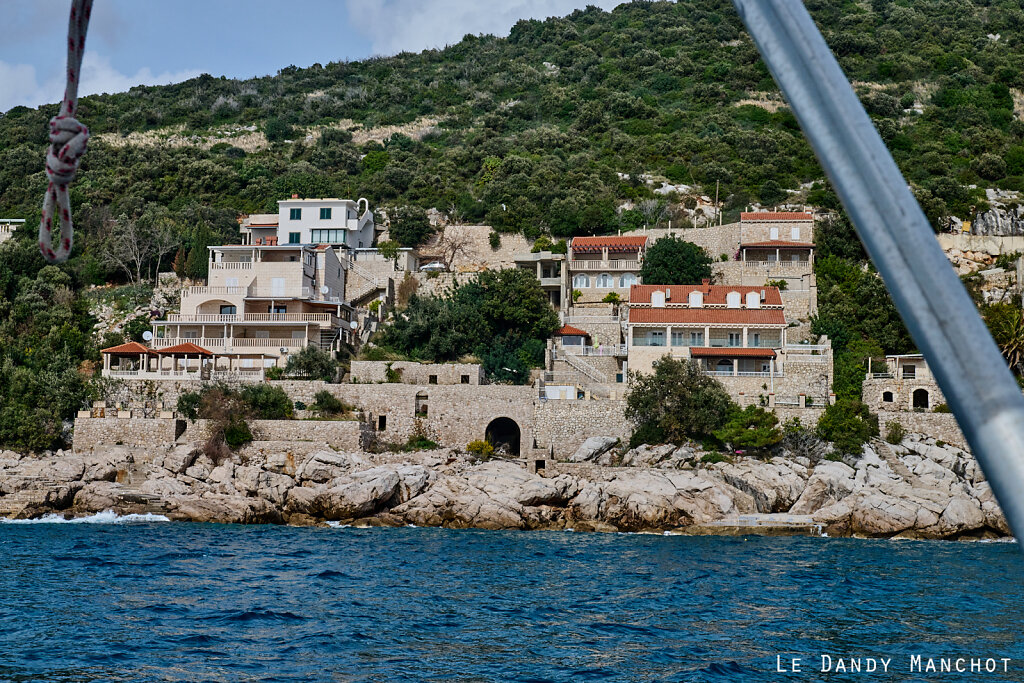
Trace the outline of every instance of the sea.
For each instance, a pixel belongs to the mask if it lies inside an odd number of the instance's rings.
[[[1024,680],[1024,558],[1015,542],[940,542],[793,537],[775,538],[388,528],[305,528],[174,523],[152,516],[119,517],[108,512],[73,524],[59,519],[0,524],[0,681],[877,681]]]

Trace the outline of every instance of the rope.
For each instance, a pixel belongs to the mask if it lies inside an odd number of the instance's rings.
[[[68,186],[76,175],[81,158],[85,153],[89,133],[87,128],[74,118],[77,110],[81,64],[89,19],[93,0],[72,0],[68,32],[67,85],[58,115],[51,119],[49,136],[51,144],[46,157],[45,169],[49,182],[44,199],[39,235],[39,245],[43,256],[50,264],[66,261],[71,251],[73,240],[73,229],[68,192]],[[54,248],[52,229],[55,212],[59,208],[60,238]]]

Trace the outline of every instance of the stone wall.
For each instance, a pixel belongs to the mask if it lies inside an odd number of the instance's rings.
[[[352,382],[365,383],[382,383],[387,381],[387,366],[401,374],[401,382],[407,384],[434,385],[445,385],[462,384],[479,385],[484,383],[484,371],[481,364],[446,363],[434,364],[405,361],[351,361],[351,371]]]
[[[928,372],[922,376],[914,379],[890,378],[866,378],[862,384],[862,391],[863,401],[873,411],[914,411],[913,402],[913,396],[916,390],[925,390],[928,394],[928,410],[933,410],[935,406],[947,402],[938,385]],[[888,401],[884,400],[887,392],[891,394],[892,400]]]
[[[962,448],[968,448],[966,440],[953,414],[949,413],[907,412],[901,412],[879,410],[878,413],[881,436],[885,436],[887,422],[895,421],[902,425],[906,431],[924,434],[928,436]]]
[[[171,418],[110,418],[77,417],[74,423],[73,440],[73,449],[81,454],[99,446],[122,445],[140,447],[162,448],[173,445],[177,436],[185,429],[184,421]]]
[[[626,442],[632,432],[632,426],[624,416],[625,400],[576,401],[548,400],[535,402],[534,417],[538,447],[554,452],[556,457],[568,457],[588,438],[594,436],[605,436],[618,438]]]
[[[488,241],[493,230],[490,226],[482,225],[446,226],[436,237],[420,248],[421,262],[425,262],[436,250],[435,245],[446,236],[457,233],[467,240],[466,253],[458,255],[452,264],[452,271],[468,271],[491,270],[514,267],[516,254],[530,251],[533,244],[521,234],[500,233],[501,241],[499,248],[493,250]]]
[[[369,425],[359,420],[254,420],[249,423],[255,439],[261,441],[286,441],[324,443],[337,450],[357,451],[366,449],[372,444],[373,432]]]
[[[698,245],[703,248],[713,260],[718,261],[723,253],[730,261],[739,249],[740,241],[740,223],[733,223],[719,226],[715,226],[704,228],[674,229],[670,231],[664,228],[654,229],[629,233],[633,235],[649,235],[647,249],[658,239],[671,235]]]

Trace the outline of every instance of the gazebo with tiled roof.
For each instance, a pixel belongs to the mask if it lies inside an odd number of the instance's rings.
[[[100,350],[104,361],[103,376],[110,376],[136,374],[149,371],[149,360],[156,356],[155,352],[139,342],[131,342]],[[117,358],[116,366],[111,362]]]

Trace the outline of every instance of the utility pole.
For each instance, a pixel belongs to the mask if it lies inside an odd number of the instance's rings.
[[[716,192],[715,201],[716,209],[718,212],[719,222],[719,226],[723,225],[722,224],[722,213],[721,208],[719,202],[719,190],[720,180],[716,180]]]

